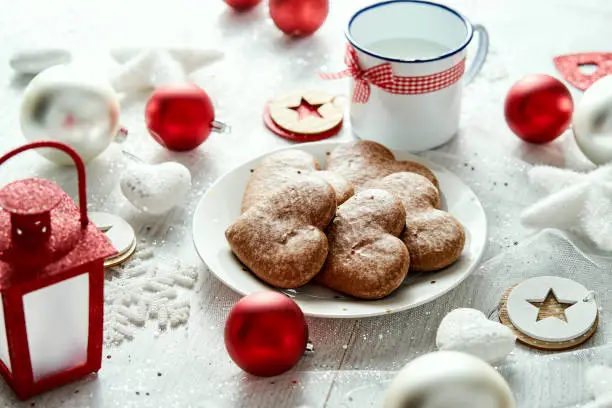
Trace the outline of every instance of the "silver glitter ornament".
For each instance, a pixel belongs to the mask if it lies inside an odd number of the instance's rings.
[[[103,152],[113,140],[119,129],[119,103],[116,93],[103,75],[94,73],[84,67],[71,64],[55,66],[45,70],[39,74],[30,82],[23,95],[20,113],[20,118],[22,133],[28,141],[53,140],[65,143],[73,147],[85,162],[89,162]],[[60,152],[45,149],[40,151],[41,155],[58,164],[67,165],[72,163],[68,156]]]

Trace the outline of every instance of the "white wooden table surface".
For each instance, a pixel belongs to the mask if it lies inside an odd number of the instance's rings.
[[[114,212],[126,218],[134,227],[144,246],[153,246],[157,259],[179,258],[200,268],[195,288],[176,288],[180,298],[190,303],[191,313],[187,324],[161,331],[156,321],[148,319],[144,326],[128,325],[134,338],[105,346],[103,367],[98,376],[76,382],[23,403],[16,401],[7,386],[0,386],[0,405],[7,407],[272,407],[377,407],[388,381],[398,369],[415,356],[434,349],[435,331],[443,313],[429,314],[427,306],[392,317],[357,320],[309,320],[315,353],[303,358],[297,368],[278,378],[259,379],[246,375],[230,361],[223,344],[223,325],[230,308],[240,298],[208,272],[198,259],[191,241],[191,216],[200,196],[217,177],[248,159],[289,143],[265,130],[260,117],[265,100],[277,93],[305,86],[323,87],[334,93],[346,93],[346,82],[320,82],[317,71],[341,69],[344,46],[343,29],[352,11],[371,1],[357,0],[332,0],[330,15],[323,28],[312,37],[296,41],[288,40],[274,27],[263,5],[248,14],[234,15],[221,0],[126,1],[102,0],[0,0],[0,151],[5,151],[24,142],[19,129],[19,104],[25,81],[14,76],[7,63],[12,52],[23,48],[46,45],[61,46],[90,61],[107,59],[109,49],[116,46],[178,44],[224,50],[225,59],[198,72],[194,80],[208,91],[215,103],[218,118],[232,125],[232,134],[214,135],[197,150],[177,155],[163,150],[147,135],[142,118],[146,93],[123,100],[121,121],[131,132],[125,144],[114,147],[89,166],[90,210]],[[535,198],[527,186],[524,171],[536,160],[559,165],[569,164],[571,144],[567,137],[541,149],[528,149],[511,134],[503,120],[503,101],[507,88],[522,75],[535,72],[555,74],[551,57],[561,54],[585,51],[610,51],[612,34],[612,3],[605,0],[452,0],[444,2],[463,11],[472,21],[484,24],[491,34],[491,52],[482,74],[465,92],[461,132],[453,142],[426,156],[452,169],[470,185],[481,198],[491,223],[486,260],[523,241],[529,233],[520,226],[516,215]],[[180,161],[191,169],[195,185],[187,203],[166,215],[154,218],[137,212],[120,194],[116,182],[125,162],[120,147],[149,162]],[[512,378],[521,408],[557,407],[586,402],[589,395],[582,390],[582,373],[562,373],[563,382],[526,368],[519,373],[535,375],[527,387]],[[69,171],[56,169],[32,153],[0,172],[1,181],[35,174],[53,178],[73,194],[74,178]],[[590,358],[610,359],[610,329],[605,327]],[[140,291],[143,282],[109,274],[107,285],[131,285]],[[452,308],[471,304],[474,299],[449,294],[444,302]],[[519,364],[528,364],[531,354],[522,350],[517,356]],[[348,125],[337,139],[351,140]],[[413,317],[423,323],[416,328],[409,325]]]

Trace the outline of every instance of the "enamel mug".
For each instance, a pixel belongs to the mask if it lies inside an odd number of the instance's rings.
[[[356,12],[350,19],[346,32],[348,43],[345,61],[348,68],[341,73],[323,75],[328,79],[336,79],[345,76],[351,77],[350,89],[352,96],[350,111],[350,121],[354,135],[361,139],[376,141],[392,149],[416,152],[431,149],[447,142],[457,133],[459,127],[462,87],[474,78],[484,63],[488,48],[488,34],[484,27],[472,24],[458,12],[444,5],[420,0],[392,0],[370,5]],[[471,66],[466,68],[467,48],[474,36],[474,32],[479,32],[479,45]]]

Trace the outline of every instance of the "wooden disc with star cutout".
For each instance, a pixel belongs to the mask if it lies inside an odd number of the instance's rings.
[[[264,121],[268,128],[278,135],[291,140],[304,141],[310,141],[319,140],[330,137],[338,133],[342,126],[344,106],[332,96],[325,92],[317,90],[300,90],[277,97],[268,102],[264,110]]]
[[[503,296],[500,303],[499,314],[500,321],[505,325],[511,328],[521,342],[532,347],[545,350],[563,350],[575,347],[587,341],[597,330],[599,319],[597,306],[593,293],[577,282],[564,278],[552,276],[541,276],[524,281],[508,289]]]

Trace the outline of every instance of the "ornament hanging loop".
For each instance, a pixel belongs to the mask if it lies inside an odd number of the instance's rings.
[[[487,315],[487,319],[490,320],[495,320],[495,321],[499,320],[499,312],[500,306],[499,304],[492,308]]]
[[[26,144],[15,149],[3,155],[0,159],[0,166],[11,158],[23,152],[34,149],[43,148],[53,148],[64,152],[74,161],[77,172],[78,178],[80,221],[82,229],[87,228],[89,221],[87,213],[86,175],[84,162],[76,151],[65,144],[54,141],[39,141]]]
[[[596,296],[596,292],[592,290],[591,289],[583,299],[582,301],[586,303],[590,302],[595,301]]]
[[[127,128],[123,126],[121,126],[117,132],[115,136],[114,141],[118,143],[123,143],[127,139],[129,132]]]
[[[122,150],[123,155],[138,163],[144,163],[144,160],[143,160],[139,157],[125,150]]]
[[[231,126],[225,123],[215,120],[211,122],[212,129],[210,129],[214,132],[219,133],[231,133]]]

